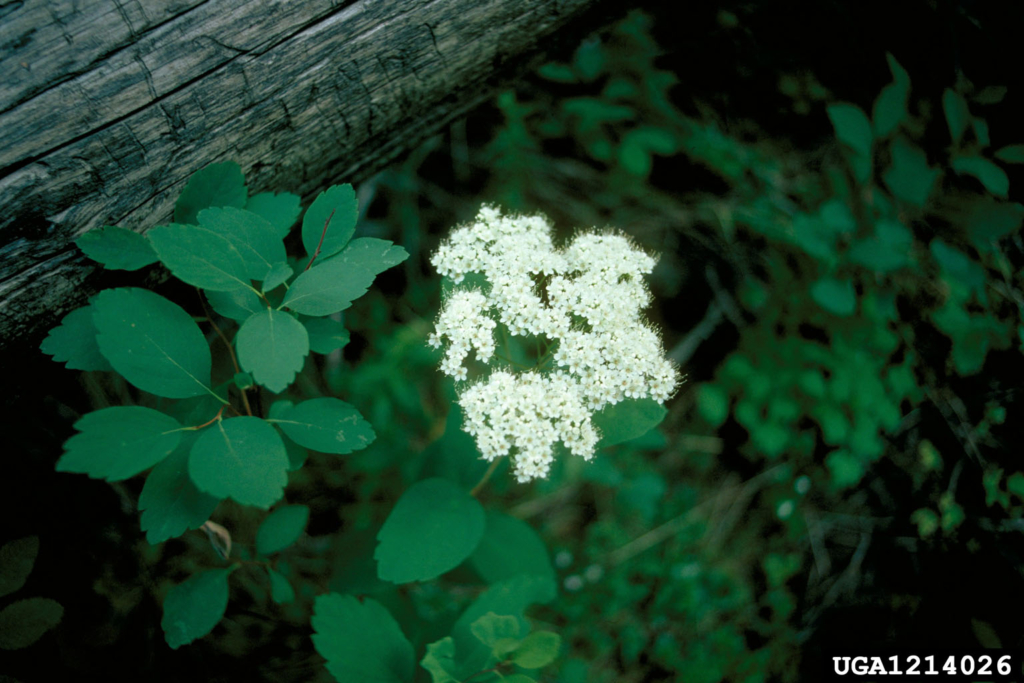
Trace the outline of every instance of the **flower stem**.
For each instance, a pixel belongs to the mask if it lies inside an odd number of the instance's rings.
[[[471,496],[476,497],[496,469],[501,459],[502,458],[495,458],[491,463],[487,470],[477,484],[471,489],[470,494]]]

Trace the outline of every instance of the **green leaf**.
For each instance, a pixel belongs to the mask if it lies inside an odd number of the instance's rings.
[[[289,193],[281,193],[277,194],[266,192],[249,197],[245,205],[245,209],[260,216],[269,222],[274,228],[280,238],[286,237],[295,223],[301,211],[300,198],[296,195]]]
[[[957,146],[960,142],[969,122],[970,115],[966,101],[957,93],[948,87],[943,94],[942,102],[943,108],[953,144]]]
[[[285,283],[292,276],[294,272],[291,266],[286,262],[282,261],[273,265],[264,278],[262,282],[262,291],[268,292]]]
[[[876,223],[873,237],[856,241],[848,253],[851,261],[878,272],[889,272],[907,265],[911,262],[911,249],[913,242],[913,236],[907,228],[894,219],[883,219]]]
[[[520,575],[493,585],[476,599],[463,613],[453,626],[451,634],[455,642],[457,652],[470,653],[462,663],[461,672],[467,675],[481,669],[491,654],[487,649],[481,650],[475,647],[479,641],[472,631],[472,625],[488,613],[513,616],[519,621],[519,633],[527,633],[530,629],[529,623],[525,620],[524,613],[527,607],[533,604],[549,602],[555,598],[556,588],[554,581],[546,577]]]
[[[358,238],[351,241],[345,249],[339,254],[330,258],[329,261],[340,261],[346,263],[349,268],[359,268],[373,273],[374,276],[388,269],[405,261],[410,256],[403,247],[394,245],[391,241],[374,238]]]
[[[20,589],[25,583],[32,570],[39,548],[39,540],[37,536],[30,536],[5,543],[0,549],[0,598]]]
[[[350,333],[342,323],[331,318],[312,318],[302,321],[309,336],[309,344],[312,351],[323,354],[328,354],[347,345],[350,340]]]
[[[182,583],[170,589],[165,598],[163,606],[163,617],[161,623],[167,644],[174,650],[210,633],[223,617],[227,607],[229,596],[228,578],[235,566],[222,569],[206,570],[195,574]]]
[[[149,241],[145,236],[134,231],[116,226],[103,226],[80,235],[75,241],[80,250],[92,260],[103,264],[106,269],[115,269],[133,271],[157,262],[158,258]]]
[[[459,683],[458,670],[455,661],[455,647],[453,639],[449,636],[438,641],[427,645],[426,653],[420,663],[422,667],[430,673],[433,683]]]
[[[207,299],[214,311],[223,316],[239,322],[243,322],[253,315],[262,312],[267,308],[255,291],[249,288],[245,288],[228,292],[210,291],[205,292]]]
[[[326,258],[338,252],[347,245],[354,231],[358,215],[357,199],[351,184],[343,184],[330,187],[319,195],[304,215],[302,223],[302,241],[307,253],[312,256],[320,244],[320,252],[318,258]],[[325,233],[325,223],[328,227]]]
[[[978,156],[962,157],[953,159],[951,163],[952,168],[959,174],[967,174],[977,178],[988,191],[997,196],[1005,198],[1009,188],[1009,179],[1004,170],[991,161]]]
[[[477,500],[447,480],[436,478],[418,482],[408,489],[399,500],[378,534],[378,544],[374,556],[378,563],[378,577],[398,584],[432,579],[456,567],[474,551],[486,529],[484,512]]]
[[[119,288],[100,291],[93,303],[93,319],[98,332],[97,341],[100,350],[116,371],[138,388],[166,398],[184,398],[210,393],[211,354],[206,339],[190,315],[179,306],[150,291],[136,288]]]
[[[517,665],[527,669],[536,669],[546,666],[551,663],[557,658],[561,645],[561,637],[556,633],[549,631],[538,631],[527,636],[516,650],[513,656],[513,662]]]
[[[55,362],[65,362],[68,369],[102,371],[112,371],[113,367],[101,353],[96,340],[97,332],[93,319],[93,306],[87,305],[68,313],[57,327],[54,327],[40,345],[40,350],[45,354],[52,356]]]
[[[218,498],[230,497],[240,503],[267,509],[281,498],[286,483],[289,463],[284,445],[276,430],[260,418],[244,416],[219,421],[202,432],[191,449],[189,460],[189,476],[199,489]]]
[[[300,445],[319,452],[337,454],[347,454],[366,447],[376,438],[373,429],[352,405],[335,398],[326,397],[303,401],[285,410],[280,417],[270,420],[280,426],[287,436]]]
[[[237,334],[235,342],[241,367],[252,374],[256,381],[276,393],[283,391],[294,380],[296,373],[302,369],[305,358],[309,351],[309,341],[306,329],[295,317],[287,313],[270,309],[265,309],[245,320]]]
[[[200,528],[204,522],[208,520],[219,503],[219,499],[202,492],[194,485],[188,474],[188,461],[190,448],[194,441],[195,436],[183,442],[182,446],[159,464],[149,473],[139,498],[138,506],[141,511],[141,529],[146,532],[147,541],[153,545],[181,535],[187,530]]]
[[[841,103],[830,105],[826,110],[835,130],[837,138],[849,147],[859,155],[870,158],[873,139],[871,124],[864,112],[856,105]]]
[[[521,629],[519,620],[515,616],[509,615],[499,615],[493,612],[489,612],[470,624],[470,631],[475,638],[485,645],[492,648],[502,642],[519,638]],[[503,656],[495,653],[499,657]]]
[[[971,120],[971,124],[976,140],[982,148],[989,146],[990,142],[989,130],[987,122],[983,119],[974,116]]]
[[[56,464],[56,471],[82,473],[94,478],[117,481],[129,478],[155,465],[173,452],[181,440],[183,427],[173,418],[153,409],[137,406],[123,406],[106,408],[86,414],[73,425],[78,432],[65,443],[65,452]]]
[[[239,165],[233,162],[224,162],[209,165],[193,174],[176,203],[174,214],[174,222],[195,225],[199,211],[211,207],[222,207],[229,206],[241,208],[246,205],[248,192],[243,174]]]
[[[698,410],[702,416],[713,427],[720,427],[728,417],[730,402],[729,395],[720,385],[707,383],[700,386],[697,398],[697,404]]]
[[[856,294],[851,280],[840,280],[833,278],[824,278],[819,280],[812,286],[811,291],[812,298],[824,309],[838,316],[850,316],[856,308]]]
[[[63,614],[63,607],[52,599],[36,597],[11,603],[0,612],[0,649],[9,650],[23,649],[37,642],[46,632],[54,627],[61,621]]]
[[[200,226],[212,231],[228,240],[241,256],[245,264],[246,276],[249,280],[264,280],[274,264],[286,261],[287,257],[282,239],[270,223],[256,214],[239,208],[228,207],[206,209],[200,212],[198,218]]]
[[[267,569],[270,581],[271,589],[271,598],[275,603],[282,604],[286,604],[295,601],[295,593],[293,588],[287,578],[273,569],[268,567]]]
[[[282,304],[299,313],[312,316],[325,316],[348,308],[353,300],[365,293],[378,273],[408,257],[404,249],[392,246],[390,242],[368,238],[353,241],[349,249],[300,274],[292,284]]]
[[[935,181],[939,174],[939,170],[929,167],[925,152],[902,137],[897,137],[891,147],[892,163],[883,175],[883,181],[896,198],[920,207],[925,205]]]
[[[148,234],[152,244],[160,259],[177,278],[189,284],[211,291],[232,291],[236,289],[251,287],[247,263],[235,245],[224,236],[208,227],[195,225],[171,224],[154,228]]]
[[[875,134],[879,137],[884,137],[896,130],[907,115],[907,102],[910,86],[910,79],[908,74],[892,55],[887,53],[887,58],[894,81],[883,89],[875,101],[872,115]]]
[[[268,555],[281,551],[293,544],[302,534],[305,529],[309,516],[309,508],[304,505],[285,505],[271,512],[260,526],[257,532],[256,544],[257,552],[262,555]]]
[[[311,624],[315,632],[312,638],[315,648],[327,661],[327,669],[339,683],[409,683],[413,677],[415,664],[413,648],[390,613],[379,603],[371,598],[358,599],[352,596],[330,593],[316,598]]]
[[[469,563],[485,582],[494,583],[521,574],[547,576],[553,579],[555,575],[549,559],[546,547],[540,537],[526,522],[497,511],[487,511],[485,531],[478,546],[469,559]]]
[[[1024,144],[1006,146],[996,151],[993,155],[998,159],[1007,163],[1024,163]]]
[[[662,405],[652,399],[626,399],[614,405],[609,405],[592,415],[592,424],[598,429],[601,436],[597,447],[602,448],[625,442],[641,436],[658,425],[668,413]]]

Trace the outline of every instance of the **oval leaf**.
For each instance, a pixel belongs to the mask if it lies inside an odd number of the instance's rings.
[[[196,224],[199,211],[211,207],[220,207],[231,206],[240,208],[246,205],[248,191],[245,182],[244,176],[239,165],[234,162],[213,163],[193,174],[176,202],[174,214],[174,221],[179,223]]]
[[[173,649],[189,643],[210,633],[224,615],[228,603],[229,595],[228,577],[235,567],[203,571],[193,575],[184,582],[170,589],[164,601],[163,610],[162,626],[167,644]]]
[[[112,371],[113,367],[101,353],[96,340],[97,332],[93,319],[93,309],[91,305],[87,305],[71,312],[64,317],[59,325],[51,330],[39,347],[42,352],[53,357],[55,362],[64,362],[68,369],[99,371]]]
[[[413,648],[388,610],[372,598],[358,598],[331,593],[316,598],[311,624],[315,633],[312,637],[315,648],[327,661],[326,667],[339,683],[407,683],[413,679],[415,661]]]
[[[304,505],[287,505],[279,508],[270,513],[257,530],[256,546],[258,554],[269,555],[278,552],[292,545],[303,533],[309,518],[309,508]]]
[[[346,346],[350,340],[350,333],[342,323],[331,318],[313,318],[302,321],[309,336],[310,349],[316,353],[326,354]]]
[[[517,665],[527,669],[536,669],[546,666],[551,663],[557,658],[561,645],[561,637],[556,633],[549,631],[539,631],[530,634],[522,642],[516,650],[513,656],[513,662]]]
[[[0,612],[0,649],[12,650],[25,648],[35,643],[50,629],[57,625],[63,617],[63,607],[53,599],[34,597],[10,604]]]
[[[1009,187],[1009,180],[1007,174],[999,166],[985,158],[975,156],[973,157],[962,157],[954,159],[951,163],[952,168],[959,174],[967,174],[975,177],[991,194],[1003,197],[1007,195]]]
[[[476,499],[447,480],[436,478],[417,482],[401,497],[378,534],[378,544],[374,556],[378,563],[378,577],[394,583],[405,583],[432,579],[457,566],[473,552],[481,539],[485,526],[484,512]]]
[[[219,498],[231,498],[240,503],[267,509],[281,498],[286,483],[289,463],[284,444],[275,429],[262,419],[244,416],[220,421],[204,430],[193,445],[189,458],[189,476],[200,490]]]
[[[209,388],[211,365],[210,349],[202,333],[194,321],[181,307],[150,291],[135,287],[103,290],[93,302],[93,320],[98,331],[97,340],[100,350],[116,371],[138,388],[166,398],[185,398],[212,392]]]
[[[273,392],[281,392],[293,381],[297,372],[301,370],[309,350],[309,341],[306,329],[295,317],[285,312],[265,309],[246,320],[237,333],[236,342],[239,362],[244,369],[252,374],[255,381],[265,386]]]
[[[146,534],[147,541],[152,545],[181,535],[187,530],[200,528],[210,517],[219,503],[219,499],[200,491],[191,480],[188,474],[188,463],[190,447],[194,441],[194,437],[184,441],[183,446],[166,458],[149,473],[139,498],[138,505],[141,512],[141,528]]]
[[[182,427],[174,418],[153,409],[135,406],[105,408],[85,415],[73,425],[78,432],[65,443],[65,452],[56,465],[57,471],[82,473],[94,478],[118,481],[131,477],[158,463],[174,451],[182,437]]]
[[[0,547],[0,598],[18,590],[23,586],[31,572],[39,550],[39,540],[37,536],[30,536],[9,542]]]
[[[328,397],[307,400],[286,409],[278,417],[271,420],[282,428],[287,436],[301,446],[325,453],[338,454],[345,454],[365,448],[374,440],[375,435],[372,428],[353,406],[338,399]]]
[[[248,198],[245,209],[262,217],[270,223],[281,238],[286,237],[294,225],[301,211],[300,198],[296,195],[289,193],[282,193],[276,194],[267,192],[258,194]]]
[[[247,277],[251,280],[263,280],[275,263],[286,261],[286,256],[283,241],[270,223],[256,214],[245,210],[231,207],[205,209],[199,213],[198,220],[201,227],[207,228],[222,236],[233,244],[245,263]]]
[[[827,113],[834,127],[837,138],[851,148],[861,156],[870,158],[873,139],[871,123],[865,113],[858,106],[842,103],[831,105],[827,108]]]
[[[255,291],[249,288],[244,288],[228,292],[206,291],[205,294],[210,305],[218,314],[241,323],[250,317],[265,310],[266,306]]]
[[[270,581],[271,589],[271,598],[275,603],[282,604],[286,604],[295,600],[295,592],[287,578],[273,569],[268,567],[267,569]]]
[[[103,226],[80,235],[74,243],[91,259],[102,264],[107,269],[116,269],[133,271],[157,262],[158,258],[147,237],[137,232],[116,226]]]
[[[148,234],[152,244],[161,261],[179,279],[194,286],[213,291],[232,291],[236,289],[251,287],[246,261],[235,245],[225,237],[208,227],[192,225],[171,224],[154,228]]]
[[[332,186],[317,196],[303,218],[302,229],[302,241],[307,253],[312,256],[320,246],[319,258],[325,258],[343,249],[348,243],[355,229],[358,212],[356,195],[350,184]]]
[[[593,414],[592,423],[598,429],[601,436],[597,447],[602,448],[614,445],[640,437],[659,424],[668,412],[663,406],[652,399],[631,399],[621,401],[614,405],[610,405]]]
[[[522,574],[546,576],[553,580],[555,575],[544,543],[534,530],[524,521],[496,511],[487,511],[485,532],[478,546],[469,559],[469,563],[485,582],[493,583]]]

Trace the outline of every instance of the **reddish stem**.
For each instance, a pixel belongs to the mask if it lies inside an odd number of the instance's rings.
[[[331,211],[331,212],[326,220],[320,239],[315,251],[311,257],[311,258],[304,270],[309,270],[313,263],[320,253],[328,228],[330,222],[336,210],[337,209]]]

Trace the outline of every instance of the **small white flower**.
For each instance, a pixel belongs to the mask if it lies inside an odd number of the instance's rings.
[[[658,333],[646,326],[641,312],[651,301],[644,282],[656,261],[619,234],[580,233],[563,249],[554,249],[549,223],[541,216],[503,216],[496,207],[482,207],[474,223],[456,228],[430,259],[438,272],[459,284],[469,272],[482,274],[490,285],[487,291],[456,289],[446,300],[428,344],[435,347],[447,345],[440,369],[460,382],[468,379],[467,357],[472,349],[477,360],[487,364],[496,356],[495,329],[500,322],[510,335],[538,335],[557,345],[552,356],[554,371],[514,373],[497,369],[464,390],[458,400],[466,416],[464,430],[473,435],[485,460],[512,454],[515,475],[520,482],[547,476],[559,440],[573,454],[592,459],[599,437],[590,420],[593,412],[623,400],[649,397],[663,403],[679,385],[679,372],[664,356]]]

